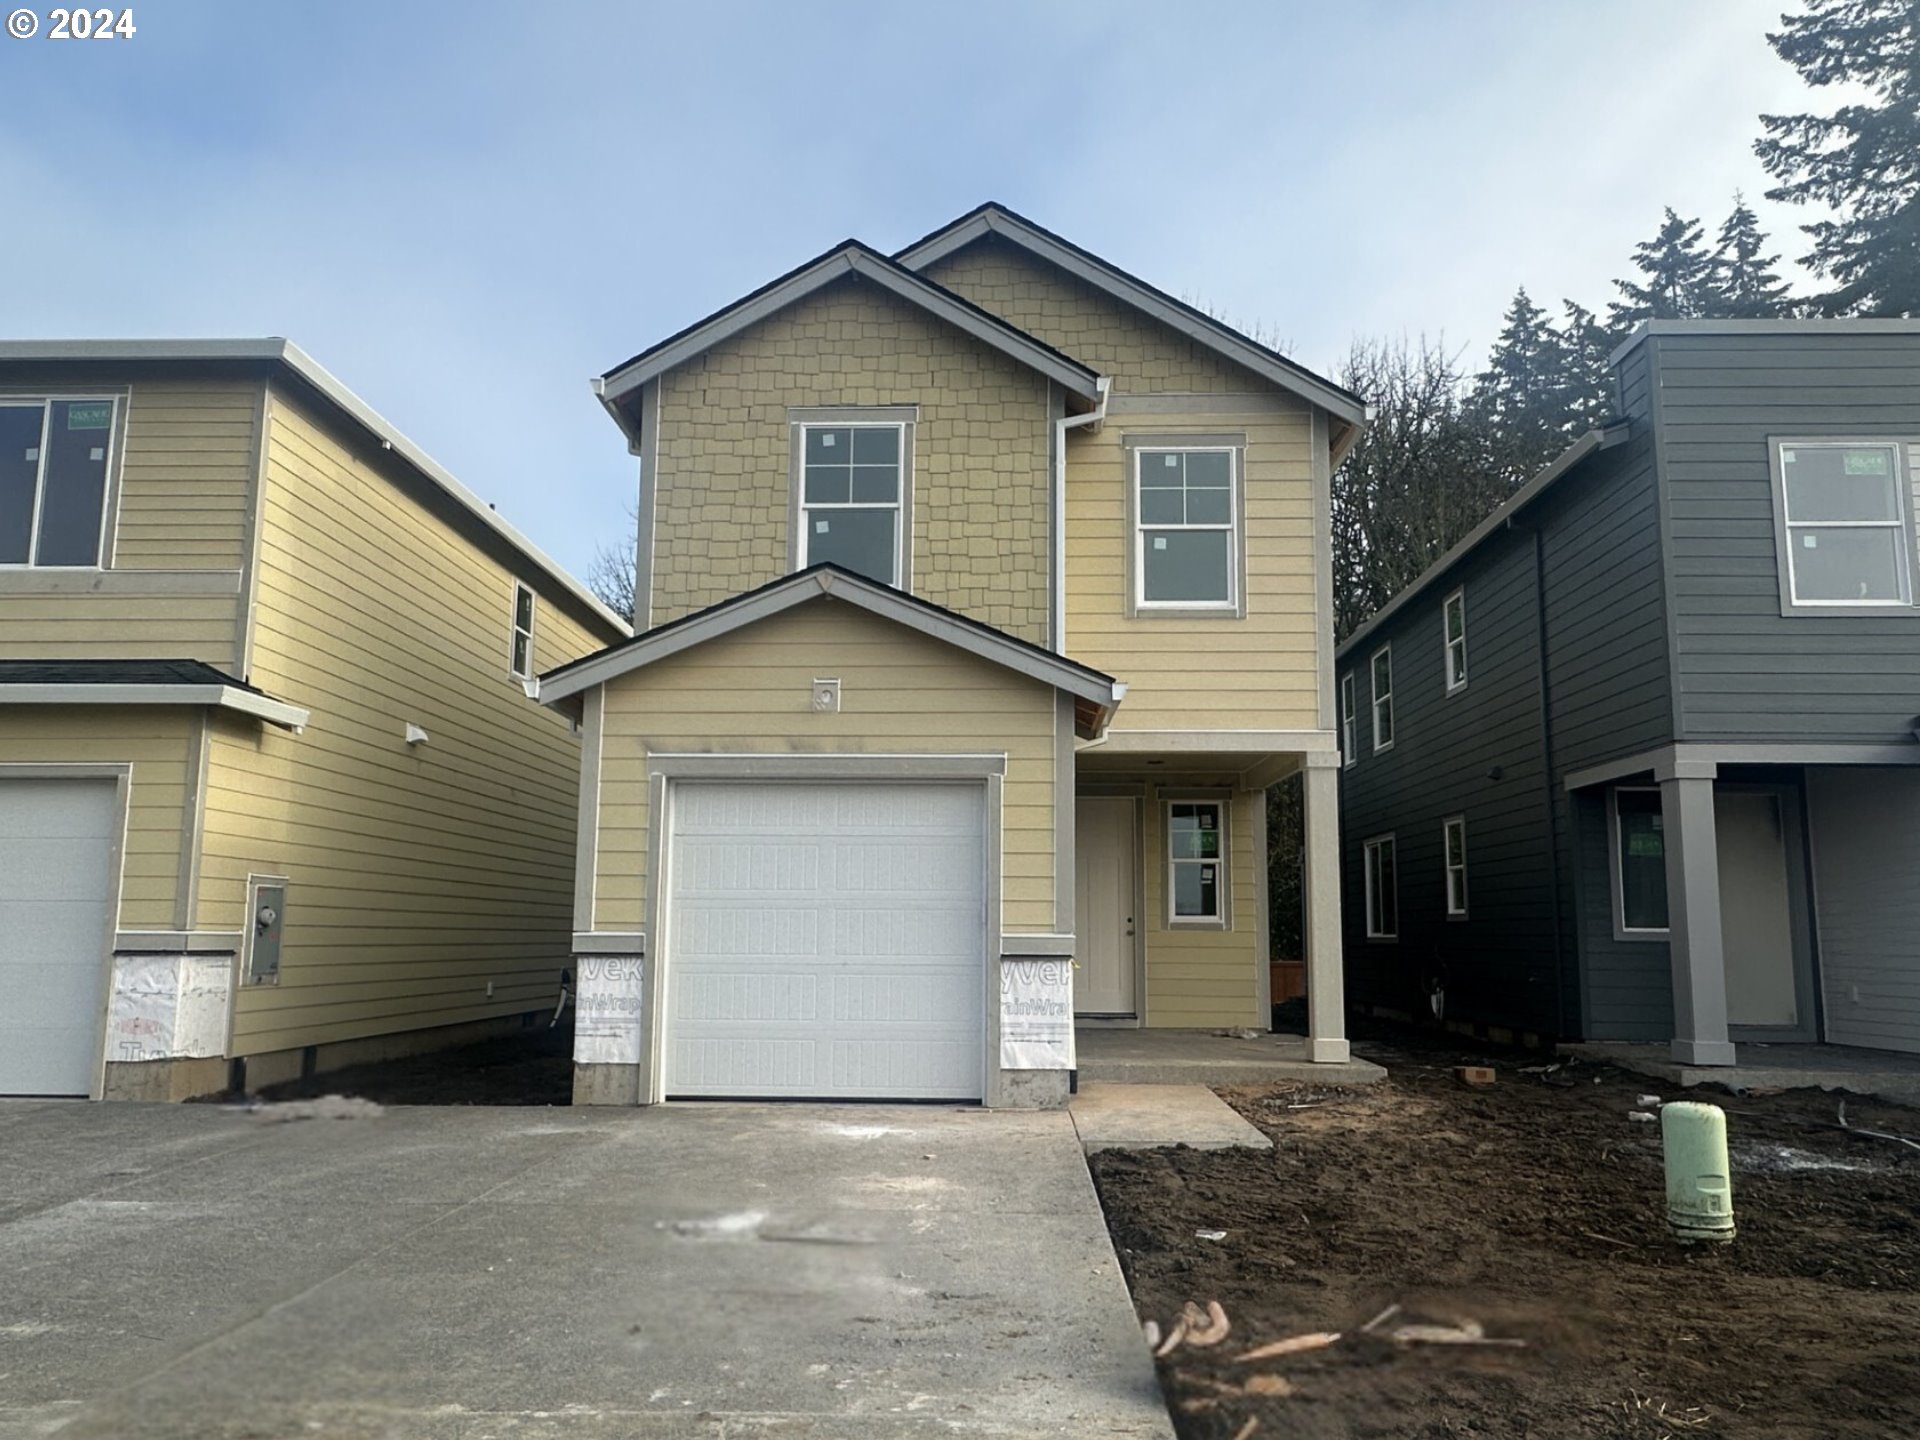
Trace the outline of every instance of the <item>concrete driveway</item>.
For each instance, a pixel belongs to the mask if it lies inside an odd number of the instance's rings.
[[[212,1107],[0,1102],[0,1437],[405,1437],[409,1440],[640,1436],[1170,1436],[1170,1427],[1069,1117],[913,1107],[685,1107],[633,1112],[399,1107],[375,1118],[274,1123]]]

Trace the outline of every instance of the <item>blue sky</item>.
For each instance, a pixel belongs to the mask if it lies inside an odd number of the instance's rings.
[[[1633,243],[1653,233],[1666,202],[1715,226],[1743,187],[1788,256],[1800,253],[1799,214],[1758,200],[1766,181],[1749,149],[1759,112],[1817,104],[1762,36],[1785,0],[1650,0],[1267,3],[490,3],[136,3],[131,41],[0,41],[0,266],[9,277],[0,333],[12,338],[279,334],[293,338],[564,563],[582,571],[598,545],[621,539],[635,472],[620,435],[589,394],[586,379],[850,234],[889,250],[994,197],[1148,279],[1280,342],[1305,364],[1331,371],[1355,334],[1439,335],[1477,360],[1515,286],[1603,305]]]

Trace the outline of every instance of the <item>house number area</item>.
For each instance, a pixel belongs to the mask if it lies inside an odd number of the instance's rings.
[[[51,40],[98,40],[131,39],[137,33],[131,8],[116,10],[106,7],[94,9],[54,8],[45,13],[44,37]],[[7,15],[6,32],[16,39],[30,39],[43,31],[42,18],[33,9],[16,8]]]

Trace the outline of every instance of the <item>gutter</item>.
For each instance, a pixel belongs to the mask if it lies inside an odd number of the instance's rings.
[[[1066,479],[1066,440],[1068,430],[1090,425],[1097,426],[1105,421],[1112,382],[1110,377],[1100,376],[1095,379],[1096,409],[1080,415],[1062,418],[1055,422],[1054,467],[1053,603],[1054,613],[1052,649],[1065,656],[1066,606],[1066,518],[1067,512]]]
[[[237,686],[217,684],[185,684],[169,685],[64,683],[56,683],[0,685],[0,704],[55,705],[164,705],[207,706],[229,710],[269,722],[298,734],[311,722],[309,710]]]

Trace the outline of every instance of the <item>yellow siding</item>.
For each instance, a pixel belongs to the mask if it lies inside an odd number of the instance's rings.
[[[1124,679],[1131,687],[1114,723],[1120,730],[1313,729],[1319,726],[1310,416],[1294,411],[1115,417],[1095,436],[1069,436],[1067,650],[1076,659]],[[1127,523],[1128,460],[1122,440],[1153,433],[1231,433],[1245,436],[1245,618],[1127,618],[1126,610],[1133,542]]]
[[[1116,299],[998,237],[988,236],[938,261],[926,270],[927,277],[1114,380],[1115,391],[1122,394],[1240,391],[1270,389],[1270,383]]]
[[[14,572],[0,596],[0,658],[195,658],[229,671],[236,668],[240,572],[246,551],[248,490],[255,463],[260,382],[143,379],[129,385],[114,534],[109,537],[110,575],[88,582],[79,572]],[[225,587],[228,593],[187,595],[140,587],[139,571],[208,571],[209,588]]]
[[[1144,826],[1147,931],[1147,1023],[1156,1027],[1270,1026],[1270,1017],[1259,1013],[1258,967],[1266,961],[1267,942],[1259,932],[1256,886],[1265,885],[1265,863],[1256,864],[1253,807],[1264,803],[1264,796],[1236,793],[1231,796],[1228,866],[1232,918],[1229,930],[1174,928],[1167,925],[1165,799],[1184,792],[1171,787],[1149,787]]]
[[[193,768],[194,743],[200,712],[184,707],[7,706],[0,706],[0,764],[131,764],[132,772],[118,929],[172,929],[179,881],[184,815]]]
[[[1054,693],[1053,688],[829,598],[823,598],[614,680],[606,686],[594,928],[632,931],[643,927],[649,802],[647,752],[1007,754],[1003,798],[1003,923],[1009,931],[1049,932],[1054,926]],[[842,712],[823,716],[810,709],[811,681],[818,675],[842,680]]]
[[[662,376],[653,550],[652,621],[657,625],[777,578],[789,569],[790,407],[918,405],[914,459],[912,588],[916,594],[1036,642],[1045,642],[1048,604],[1048,385],[1043,377],[866,281],[849,277]]]
[[[280,984],[238,992],[234,1053],[252,1053],[513,1014],[550,1003],[569,954],[578,745],[562,719],[528,700],[508,664],[513,573],[415,500],[305,411],[277,392],[273,397],[258,573],[252,681],[313,713],[303,735],[222,718],[211,739],[198,925],[236,929],[242,922],[248,873],[285,875],[290,882]],[[528,573],[541,598],[536,625],[537,660],[544,670],[604,644]],[[403,742],[407,722],[423,725],[431,738],[416,749]]]

